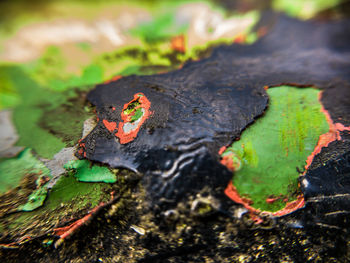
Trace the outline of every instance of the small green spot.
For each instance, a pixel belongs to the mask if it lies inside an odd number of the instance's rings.
[[[22,206],[21,205],[18,209],[18,211],[32,211],[37,208],[43,205],[44,202],[47,196],[47,191],[48,193],[47,187],[43,186],[41,186],[30,195],[28,199],[28,202]]]
[[[51,239],[45,239],[42,243],[44,247],[48,247],[52,245],[53,244],[53,240]]]
[[[133,112],[134,111],[136,107],[140,105],[140,102],[137,100],[129,104],[127,108],[124,110],[124,114],[128,115],[129,114]]]
[[[136,109],[136,110],[133,116],[131,116],[131,122],[135,122],[136,121],[142,117],[143,113],[141,108],[140,108]]]

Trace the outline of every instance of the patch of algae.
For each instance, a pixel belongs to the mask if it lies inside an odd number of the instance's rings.
[[[96,182],[115,183],[116,181],[116,175],[107,168],[107,167],[95,165],[92,165],[89,161],[85,160],[73,160],[75,161],[71,161],[64,165],[64,168],[73,172],[78,181],[85,182]]]
[[[276,211],[281,209],[285,206],[285,202],[294,200],[296,196],[298,187],[296,182],[299,175],[298,169],[302,170],[306,163],[307,158],[313,151],[318,141],[320,135],[328,132],[329,128],[325,115],[321,111],[321,105],[318,99],[319,90],[312,88],[301,88],[286,86],[271,88],[267,91],[270,98],[269,106],[264,115],[260,118],[243,132],[239,141],[234,142],[232,146],[228,148],[224,154],[233,152],[235,157],[240,160],[240,168],[234,173],[233,182],[240,195],[250,199],[254,208],[260,209],[266,211]],[[267,202],[266,198],[276,198],[276,202]]]

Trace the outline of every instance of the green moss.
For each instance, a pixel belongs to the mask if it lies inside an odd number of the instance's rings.
[[[17,157],[3,160],[0,163],[0,194],[3,194],[14,188],[19,187],[21,182],[26,176],[35,175],[36,179],[36,183],[37,189],[34,189],[32,193],[28,197],[28,202],[23,205],[18,207],[17,210],[30,211],[35,209],[39,207],[43,204],[47,194],[47,189],[45,186],[40,184],[41,178],[45,177],[49,178],[51,177],[49,169],[32,154],[30,149],[26,149],[20,153]]]
[[[318,90],[311,88],[300,88],[283,86],[281,87],[272,88],[267,91],[270,97],[270,104],[264,116],[260,118],[243,132],[239,141],[233,143],[226,153],[232,151],[240,160],[242,165],[240,170],[236,171],[233,178],[234,184],[241,195],[250,198],[253,202],[253,207],[268,211],[276,211],[284,207],[282,199],[287,198],[290,202],[294,198],[297,191],[297,179],[299,175],[297,171],[297,167],[304,167],[306,163],[306,159],[310,155],[317,144],[320,135],[328,132],[329,126],[324,115],[321,111],[321,106],[318,100]],[[282,197],[272,204],[268,204],[265,199],[269,197]]]
[[[141,108],[140,108],[136,109],[136,110],[133,116],[131,116],[131,122],[132,122],[136,121],[142,117],[143,113]]]
[[[17,157],[6,159],[1,160],[0,165],[0,194],[4,193],[18,186],[21,180],[28,174],[33,174],[50,176],[50,172],[46,166],[36,158],[32,154],[30,149],[26,149],[20,153]]]
[[[64,92],[63,95],[67,97],[67,100],[62,104],[52,109],[51,109],[50,105],[42,107],[43,113],[38,124],[42,128],[50,132],[59,138],[69,147],[74,146],[81,137],[82,129],[84,121],[89,118],[95,115],[89,107],[84,107],[85,103],[85,98],[79,92],[71,94],[66,94],[69,92]]]
[[[85,160],[74,160],[76,161],[71,161],[64,165],[64,168],[68,170],[72,170],[75,176],[79,181],[84,182],[96,182],[115,183],[116,181],[116,175],[110,171],[107,167],[95,165],[92,165],[89,161]]]
[[[38,235],[39,233],[43,234],[65,221],[69,222],[73,219],[77,219],[85,215],[88,209],[90,209],[98,205],[102,202],[108,202],[110,198],[110,193],[113,187],[109,184],[101,183],[86,183],[78,182],[73,175],[69,175],[61,177],[51,190],[48,197],[43,206],[31,212],[19,213],[8,216],[4,221],[0,219],[0,227],[4,227],[8,231],[14,236],[27,234],[28,235]]]
[[[72,174],[68,176],[63,176],[55,185],[49,193],[49,197],[46,203],[45,202],[44,210],[52,210],[62,205],[60,204],[72,206],[77,210],[81,209],[87,205],[94,207],[98,205],[104,195],[103,193],[106,186],[106,184],[102,183],[86,183],[78,182]],[[103,199],[103,201],[108,201],[109,195],[107,199]]]

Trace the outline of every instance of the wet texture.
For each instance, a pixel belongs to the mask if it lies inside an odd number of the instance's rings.
[[[122,167],[144,173],[143,182],[153,205],[171,208],[176,202],[196,193],[204,187],[209,187],[211,194],[222,199],[223,191],[233,174],[219,163],[219,149],[232,143],[253,120],[262,115],[268,104],[268,97],[263,86],[279,86],[283,84],[302,86],[314,86],[325,90],[322,98],[322,102],[334,121],[348,126],[350,122],[349,100],[350,94],[349,84],[350,78],[350,21],[326,22],[314,21],[304,22],[274,14],[267,14],[258,25],[257,32],[269,32],[253,45],[247,46],[236,44],[216,48],[209,58],[185,64],[181,69],[164,74],[149,76],[130,76],[111,83],[99,85],[88,94],[88,99],[96,108],[99,121],[97,126],[81,143],[83,151],[78,152],[79,157],[105,163],[113,167]],[[120,123],[123,105],[131,100],[136,93],[144,93],[150,102],[152,115],[142,126],[135,140],[121,145],[114,134],[105,127],[103,120]],[[323,185],[328,183],[329,177],[321,175],[326,172],[315,169],[306,175],[318,179],[309,181],[316,193],[309,193],[305,188],[306,207],[300,215],[315,208],[322,216],[331,209],[328,202],[319,202],[323,209],[318,209],[311,200],[316,195],[323,195]],[[344,168],[344,173],[339,174],[334,167],[347,167],[349,161],[328,164],[320,169],[333,169],[338,182],[333,188],[332,194],[350,192],[346,185],[350,173]],[[345,208],[341,197],[342,202],[338,202],[332,209]],[[348,152],[338,157],[347,160]]]
[[[329,226],[338,227],[347,225],[349,222],[349,216],[350,212],[348,209],[350,206],[350,153],[349,151],[344,154],[340,155],[336,159],[328,161],[325,165],[307,173],[308,186],[304,186],[303,189],[307,200],[306,207],[310,209],[311,213],[307,214],[315,220],[303,220],[307,222],[314,222]]]
[[[304,194],[306,202],[304,208],[287,217],[293,225],[298,224],[306,225],[310,226],[315,224],[322,227],[336,229],[349,227],[350,187],[350,135],[342,133],[342,141],[336,141],[331,143],[328,148],[323,148],[320,154],[316,156],[311,167],[308,170],[304,177],[300,177],[300,181],[301,189]]]

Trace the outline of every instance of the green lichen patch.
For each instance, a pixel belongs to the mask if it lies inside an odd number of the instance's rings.
[[[96,182],[115,183],[116,181],[116,175],[112,172],[107,167],[96,165],[92,165],[89,161],[85,160],[74,160],[76,161],[71,161],[64,165],[64,168],[70,171],[72,171],[74,175],[77,179],[78,180],[82,182]]]
[[[3,159],[0,163],[0,191],[2,203],[0,206],[0,216],[15,211],[31,211],[41,206],[46,198],[47,194],[46,182],[51,178],[50,172],[48,168],[33,155],[30,149],[26,149],[20,153],[17,157],[9,159]]]
[[[233,182],[241,196],[249,198],[252,202],[252,207],[267,211],[276,211],[281,209],[285,206],[285,202],[294,200],[298,191],[297,180],[299,174],[298,170],[305,166],[307,157],[312,153],[318,141],[320,135],[328,132],[329,126],[324,115],[321,111],[321,107],[318,97],[320,91],[312,88],[302,88],[284,86],[280,87],[272,88],[267,91],[270,97],[270,104],[264,115],[244,131],[239,141],[233,143],[224,154],[232,152],[240,159],[241,165],[240,169],[236,171],[233,178]],[[278,199],[272,202],[267,202],[268,197],[271,200]]]

